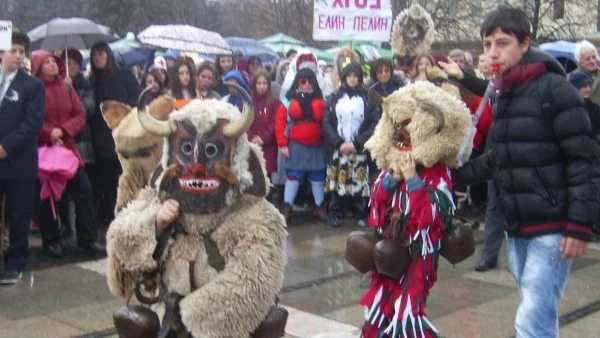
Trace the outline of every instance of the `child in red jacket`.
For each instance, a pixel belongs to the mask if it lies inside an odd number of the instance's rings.
[[[322,221],[328,221],[328,216],[324,206],[324,183],[326,175],[326,165],[323,147],[323,138],[321,125],[326,105],[314,71],[308,68],[304,68],[299,70],[290,89],[286,95],[290,106],[280,105],[276,115],[275,130],[277,142],[284,161],[284,167],[288,178],[285,185],[284,198],[284,204],[281,211],[288,222],[291,217],[292,207],[300,185],[307,176],[310,181],[316,207],[314,212]]]

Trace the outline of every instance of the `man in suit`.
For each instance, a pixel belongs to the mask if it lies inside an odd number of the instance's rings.
[[[38,174],[38,134],[43,125],[44,119],[45,96],[43,84],[37,79],[27,74],[21,67],[27,52],[29,40],[26,34],[13,31],[11,49],[6,51],[0,51],[1,64],[0,71],[0,196],[5,194],[7,198],[6,210],[8,222],[10,226],[9,248],[5,258],[3,273],[0,277],[0,285],[14,284],[19,282],[26,264],[28,249],[28,238],[35,197],[35,184]]]

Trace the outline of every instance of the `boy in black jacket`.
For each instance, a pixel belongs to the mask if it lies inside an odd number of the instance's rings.
[[[592,134],[590,122],[583,101],[575,88],[566,80],[564,70],[550,55],[530,46],[531,36],[530,23],[523,10],[501,7],[487,14],[481,29],[484,51],[500,69],[500,80],[496,82],[497,96],[493,126],[488,140],[494,143],[483,155],[468,163],[458,171],[458,180],[470,184],[493,178],[497,193],[499,206],[505,218],[505,229],[508,234],[508,268],[518,282],[521,298],[515,322],[517,337],[559,337],[558,306],[568,279],[573,258],[586,254],[592,226],[597,219],[598,209],[597,181],[600,176],[598,162],[600,149]],[[448,63],[440,62],[440,66],[450,75],[460,80],[463,85],[478,95],[482,95],[488,83],[462,71],[449,59]]]

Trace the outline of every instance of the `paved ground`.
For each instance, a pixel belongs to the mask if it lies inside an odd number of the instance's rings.
[[[31,242],[34,247],[29,268],[21,284],[0,288],[0,337],[114,337],[111,315],[122,303],[111,295],[106,286],[104,274],[104,260],[90,261],[73,253],[63,260],[44,258],[39,251],[40,240],[34,235]],[[281,302],[291,311],[287,329],[289,337],[329,337],[356,336],[362,321],[362,310],[357,304],[364,291],[360,277],[343,259],[347,234],[356,228],[346,219],[343,227],[335,231],[328,231],[319,223],[298,224],[290,226],[289,259]],[[438,281],[429,300],[428,313],[434,324],[445,337],[510,337],[514,335],[513,320],[519,297],[515,283],[506,269],[504,254],[497,269],[484,273],[473,272],[475,257],[454,267],[442,259],[440,263]],[[587,256],[576,260],[561,309],[561,337],[599,337],[597,326],[600,320],[600,245],[594,245]],[[475,238],[480,241],[483,234],[478,230]]]

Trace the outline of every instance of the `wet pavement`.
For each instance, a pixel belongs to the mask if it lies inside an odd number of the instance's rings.
[[[124,304],[111,295],[106,285],[104,259],[90,260],[71,251],[64,259],[49,259],[40,254],[40,237],[34,234],[31,238],[32,251],[30,264],[21,284],[0,288],[0,337],[115,337],[112,321],[112,312]],[[288,261],[285,284],[280,297],[281,303],[290,310],[287,330],[289,337],[356,337],[362,324],[363,309],[357,303],[366,289],[360,275],[343,259],[347,234],[357,229],[351,219],[344,219],[342,227],[334,231],[326,230],[323,224],[306,221],[293,223],[289,228]],[[504,246],[498,268],[484,273],[474,272],[473,267],[479,252],[466,261],[453,266],[441,258],[437,282],[428,301],[428,315],[444,337],[514,337],[513,321],[519,299],[518,290],[506,267]],[[597,326],[600,320],[600,245],[592,244],[586,256],[575,260],[572,273],[561,307],[561,337],[599,337]],[[477,249],[481,248],[482,229],[476,231]]]

